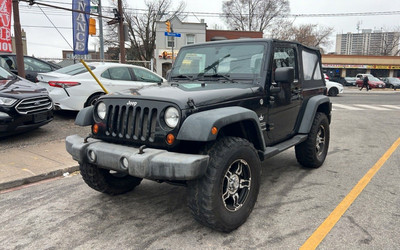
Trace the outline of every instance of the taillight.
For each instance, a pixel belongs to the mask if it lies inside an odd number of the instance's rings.
[[[49,81],[48,84],[53,87],[63,88],[67,88],[80,85],[82,83],[76,82],[59,81]]]

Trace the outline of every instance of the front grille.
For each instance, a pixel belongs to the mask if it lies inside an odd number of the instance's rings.
[[[126,139],[145,142],[145,141],[154,142],[157,119],[157,114],[158,112],[156,108],[142,107],[137,107],[121,105],[108,105],[105,136],[110,136],[116,138]]]
[[[52,107],[52,102],[50,98],[46,96],[40,96],[38,97],[23,99],[16,107],[17,112],[21,114],[29,114],[50,110]]]

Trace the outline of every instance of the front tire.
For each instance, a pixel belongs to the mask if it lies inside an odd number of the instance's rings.
[[[97,191],[111,195],[116,195],[125,193],[130,191],[140,184],[143,178],[138,178],[121,173],[115,172],[105,169],[100,168],[95,165],[87,163],[80,163],[79,165],[81,174],[83,178],[87,185]]]
[[[333,88],[330,89],[328,93],[329,96],[334,96],[334,97],[338,95],[338,89],[333,87]]]
[[[225,232],[229,232],[236,229],[246,221],[252,210],[256,202],[260,185],[261,165],[260,160],[256,150],[252,144],[245,139],[234,137],[224,137],[216,141],[206,152],[210,157],[208,168],[206,174],[200,179],[188,182],[188,205],[195,219],[201,223],[213,229]]]
[[[302,166],[310,168],[316,168],[320,167],[323,163],[326,157],[328,151],[330,138],[330,134],[329,123],[327,116],[323,113],[317,112],[314,119],[310,132],[307,139],[303,142],[295,146],[295,151],[297,160]]]

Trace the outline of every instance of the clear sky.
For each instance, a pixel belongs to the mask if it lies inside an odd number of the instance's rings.
[[[332,45],[327,51],[334,51],[335,35],[339,33],[357,32],[357,24],[360,23],[360,29],[392,29],[396,27],[400,30],[400,0],[337,0],[333,1],[321,0],[290,0],[291,14],[331,14],[379,12],[387,12],[396,13],[393,15],[373,15],[351,16],[319,17],[295,17],[295,24],[311,23],[335,28],[331,39]],[[71,49],[68,43],[72,45],[72,19],[71,12],[43,7],[39,8],[37,5],[31,6],[24,2],[20,2],[20,13],[21,27],[27,32],[28,50],[28,54],[43,58],[61,58],[63,49]],[[219,27],[226,27],[223,20],[219,19],[217,13],[222,13],[222,4],[223,0],[184,0],[186,7],[185,11],[192,12],[185,21],[194,22],[204,19],[209,28],[214,28],[215,24]],[[38,2],[61,6],[65,8],[71,8],[72,0],[38,0]],[[130,8],[144,8],[144,0],[128,0]],[[98,50],[98,45],[97,38],[91,37],[89,40],[89,50]],[[103,6],[109,6],[111,0],[102,0]],[[181,1],[173,0],[174,5]],[[106,14],[106,9],[103,14],[113,16],[111,13]],[[53,27],[52,22],[58,29],[58,31]],[[65,39],[59,33],[65,37]]]

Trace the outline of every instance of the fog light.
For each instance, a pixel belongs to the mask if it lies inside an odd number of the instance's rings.
[[[122,157],[120,161],[121,163],[121,168],[125,170],[128,169],[129,165],[128,159],[126,157]]]
[[[94,151],[93,150],[89,150],[88,153],[88,157],[89,161],[93,163],[94,162],[96,161],[96,155]]]

